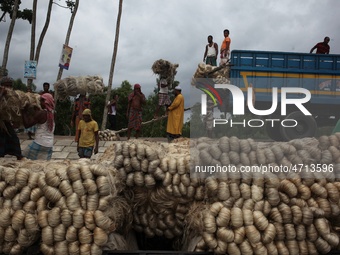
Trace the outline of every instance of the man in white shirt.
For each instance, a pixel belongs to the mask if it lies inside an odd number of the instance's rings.
[[[217,66],[217,63],[218,47],[217,43],[213,42],[213,36],[209,35],[208,38],[208,43],[206,46],[203,61],[207,64],[214,66]]]
[[[115,130],[116,130],[116,117],[117,113],[118,99],[118,95],[115,95],[112,100],[108,102],[107,106],[108,108],[108,117],[110,125],[110,128],[108,129]]]

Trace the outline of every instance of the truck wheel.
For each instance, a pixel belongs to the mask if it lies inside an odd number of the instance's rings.
[[[308,137],[313,137],[315,134],[317,130],[317,124],[313,116],[307,116],[303,114],[303,113],[299,111],[296,111],[291,113],[284,119],[294,119],[297,123],[298,124],[294,127],[283,127],[281,124],[280,128],[281,134],[284,140],[287,141],[295,139],[303,138]]]
[[[273,127],[271,122],[268,122],[266,125],[266,130],[268,137],[275,141],[283,141],[283,138],[280,131],[280,124],[276,122],[272,122],[274,123]],[[272,116],[272,119],[279,119],[276,117]]]

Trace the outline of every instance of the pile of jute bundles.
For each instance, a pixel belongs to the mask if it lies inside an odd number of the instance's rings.
[[[189,167],[190,159],[188,142],[184,141],[172,144],[134,140],[129,141],[117,144],[116,143],[114,165],[126,183],[126,187],[125,191],[133,206],[133,228],[138,232],[143,232],[146,237],[162,236],[171,239],[182,236],[184,227],[184,220],[189,208],[188,203],[194,199],[197,184],[190,181],[189,174]]]
[[[192,85],[196,84],[195,83],[195,78],[212,78],[214,83],[217,84],[225,84],[229,83],[228,80],[230,77],[230,66],[220,67],[208,65],[202,62],[203,63],[198,64],[198,67],[195,72],[193,76]]]
[[[59,100],[64,100],[68,98],[70,96],[77,96],[78,94],[85,95],[86,93],[93,94],[98,94],[103,93],[104,88],[103,79],[102,77],[98,76],[83,76],[75,77],[71,76],[66,78],[59,80],[54,83],[54,88],[57,93],[57,96]]]
[[[40,108],[40,95],[32,93],[26,93],[22,91],[18,90],[6,89],[5,93],[0,99],[0,126],[4,126],[3,125],[2,121],[7,121],[19,126],[22,124],[22,120],[21,111],[25,106],[29,106],[27,111],[33,111],[35,106],[36,107]]]
[[[212,251],[217,254],[327,254],[330,250],[339,249],[340,184],[337,174],[339,170],[340,154],[340,134],[329,136],[323,136],[318,139],[310,138],[295,140],[285,143],[257,143],[250,139],[241,140],[235,137],[223,137],[214,142],[206,138],[199,139],[191,151],[193,165],[201,167],[202,173],[205,166],[233,166],[232,170],[220,173],[208,174],[204,181],[204,191],[205,203],[197,201],[193,203],[185,220],[186,226],[186,246],[195,251]],[[256,170],[246,172],[246,167]],[[268,172],[271,165],[272,173]],[[263,174],[266,165],[267,172]]]
[[[128,222],[132,219],[130,208],[125,199],[117,195],[122,189],[115,169],[108,165],[93,164],[86,160],[77,162],[59,161],[46,162],[42,161],[25,161],[21,163],[13,162],[3,164],[0,168],[0,253],[9,254],[20,254],[37,241],[40,245],[40,251],[44,254],[101,254],[103,249],[107,246],[114,250],[115,244],[109,241],[119,240],[116,246],[122,247],[123,238],[117,238],[120,232],[124,233],[124,228],[129,226]]]
[[[119,134],[112,130],[106,129],[107,130],[99,131],[98,133],[100,142],[101,141],[119,141],[120,139],[120,138]]]
[[[167,83],[167,85],[168,83],[170,90],[173,83],[175,75],[177,74],[177,69],[179,65],[178,64],[174,64],[166,60],[160,59],[156,61],[155,61],[152,66],[152,71],[156,74],[158,74],[160,78],[166,79]]]

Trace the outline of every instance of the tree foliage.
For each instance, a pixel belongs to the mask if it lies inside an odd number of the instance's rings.
[[[11,16],[9,17],[12,18],[14,2],[14,0],[1,0],[0,3],[0,8],[3,13],[2,14],[0,18],[0,22],[2,21],[7,13]],[[18,10],[17,14],[16,19],[20,19],[27,20],[31,25],[32,20],[32,16],[33,14],[32,10],[26,8],[23,10]],[[21,2],[20,0],[19,5]]]
[[[71,128],[70,124],[73,106],[71,101],[70,100],[67,100],[63,101],[57,101],[55,111],[55,135],[64,135],[68,136],[76,134],[75,133],[75,131]]]
[[[18,79],[14,81],[13,89],[16,90],[20,90],[26,92],[27,92],[27,87],[25,83],[23,83],[21,79]],[[31,86],[32,92],[36,92],[36,88],[37,88],[35,84],[32,84]]]

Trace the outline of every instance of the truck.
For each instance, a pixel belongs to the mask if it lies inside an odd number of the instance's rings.
[[[277,88],[278,100],[276,110],[266,117],[268,119],[274,119],[279,121],[266,122],[266,131],[269,137],[276,141],[287,141],[300,138],[309,137],[313,137],[316,133],[318,127],[327,126],[335,126],[336,122],[340,119],[340,55],[334,54],[318,54],[268,51],[232,50],[230,60],[231,64],[230,79],[231,83],[241,89],[245,96],[245,105],[249,86],[253,88],[254,94],[254,108],[260,110],[271,109],[273,102],[273,88]],[[310,115],[306,115],[295,104],[287,104],[286,113],[282,114],[281,109],[281,99],[280,95],[284,88],[303,88],[309,91],[311,96],[309,101],[302,105],[309,111]],[[290,93],[284,95],[291,99],[298,99],[306,96],[301,93]],[[294,124],[288,125],[282,125],[284,120],[290,121],[295,120]]]

